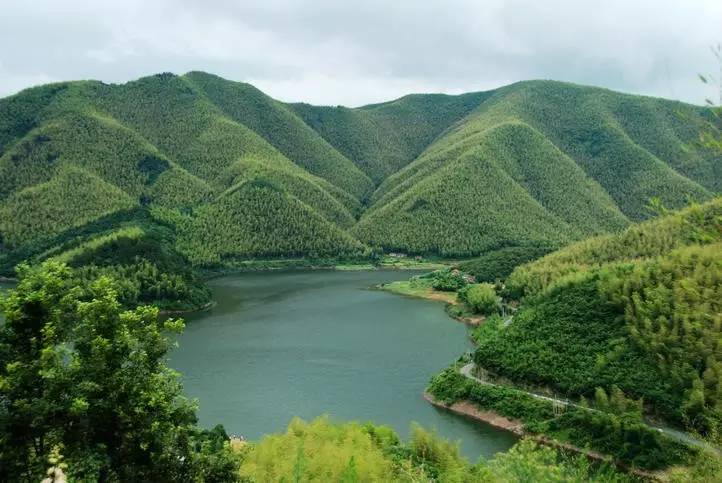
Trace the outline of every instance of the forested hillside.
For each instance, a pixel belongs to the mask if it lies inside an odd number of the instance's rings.
[[[722,425],[722,354],[719,346],[722,334],[722,197],[634,226],[621,233],[588,239],[518,268],[506,280],[507,294],[512,297],[523,297],[521,309],[510,324],[486,330],[474,357],[477,364],[494,373],[522,383],[551,388],[571,397],[593,397],[598,386],[608,392],[617,386],[627,397],[642,400],[646,412],[674,424],[714,437],[719,436]]]
[[[495,91],[477,109],[426,149],[417,159],[384,181],[374,194],[371,207],[354,230],[362,241],[409,251],[435,251],[458,256],[470,256],[493,249],[542,241],[557,242],[614,230],[651,216],[646,207],[651,197],[659,197],[668,207],[679,208],[691,200],[703,201],[719,191],[722,169],[718,154],[698,144],[693,120],[707,115],[702,109],[684,104],[556,82],[535,81],[516,84]],[[563,228],[554,241],[535,220],[551,220]],[[513,207],[526,206],[521,216],[504,216]],[[460,235],[455,232],[467,224],[475,228]],[[423,223],[417,223],[416,211],[423,207]],[[451,237],[450,247],[439,246]],[[488,219],[496,230],[488,230]]]
[[[700,145],[694,123],[709,116],[705,108],[550,81],[523,82],[491,91],[457,95],[412,95],[390,102],[355,108],[279,103],[252,86],[193,71],[182,76],[165,73],[118,85],[91,81],[68,82],[35,87],[0,101],[0,275],[11,276],[16,263],[72,255],[95,269],[127,271],[149,263],[156,284],[169,277],[181,277],[185,284],[194,284],[192,273],[199,269],[229,267],[250,259],[368,259],[386,251],[446,257],[475,257],[509,249],[523,258],[545,246],[544,252],[590,235],[616,232],[652,214],[646,207],[653,196],[672,208],[711,198],[722,186],[721,157]],[[181,296],[165,290],[162,298],[169,307],[180,303]],[[145,253],[152,243],[155,251],[169,254],[162,264]],[[142,228],[144,243],[139,245],[126,234]],[[117,261],[109,247],[123,239]]]
[[[352,160],[378,185],[389,176],[415,159],[428,146],[449,127],[462,119],[490,96],[492,92],[480,92],[453,96],[437,94],[429,95],[409,95],[394,101],[357,108],[315,106],[307,104],[294,104],[290,107],[307,123],[339,151]]]

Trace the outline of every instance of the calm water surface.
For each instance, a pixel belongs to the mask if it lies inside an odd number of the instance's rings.
[[[381,271],[355,272],[314,271],[234,275],[210,282],[218,305],[211,310],[186,317],[186,329],[171,357],[170,365],[181,372],[186,393],[200,401],[200,423],[208,427],[221,422],[228,432],[256,440],[266,433],[283,431],[294,415],[309,419],[326,413],[337,419],[368,421],[393,426],[402,437],[407,437],[411,421],[416,421],[448,438],[462,441],[462,452],[472,460],[508,449],[516,439],[508,433],[438,410],[423,400],[421,395],[430,378],[470,347],[465,326],[450,319],[440,303],[407,298],[367,288],[375,284],[409,278],[409,272]]]

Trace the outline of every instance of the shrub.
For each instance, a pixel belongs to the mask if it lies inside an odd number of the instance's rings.
[[[494,285],[490,283],[481,283],[477,284],[469,285],[459,292],[461,299],[476,313],[480,313],[486,315],[490,315],[498,311],[502,299],[497,295]]]
[[[442,291],[456,291],[467,285],[467,281],[459,270],[447,269],[434,272],[432,285],[434,289]]]

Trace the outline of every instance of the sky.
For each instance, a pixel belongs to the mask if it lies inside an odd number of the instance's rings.
[[[714,89],[699,82],[698,73],[719,75],[719,67],[709,47],[722,41],[722,0],[411,0],[307,0],[0,0],[0,96],[10,95],[33,85],[65,80],[94,79],[117,83],[164,71],[180,74],[193,70],[204,70],[232,80],[249,82],[279,100],[354,106],[394,99],[409,93],[428,92],[456,93],[485,90],[527,79],[552,79],[611,88],[620,91],[678,99],[700,104],[707,98],[719,98]]]

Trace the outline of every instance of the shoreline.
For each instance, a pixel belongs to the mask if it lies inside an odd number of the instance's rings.
[[[466,417],[470,419],[488,424],[493,427],[507,431],[521,437],[526,435],[521,421],[502,416],[493,411],[479,409],[473,402],[466,400],[457,401],[451,404],[448,404],[437,400],[425,390],[422,398],[432,405]]]
[[[204,281],[207,281],[226,276],[250,273],[288,271],[321,271],[325,270],[334,271],[381,271],[385,270],[396,271],[422,271],[427,270],[431,271],[448,266],[448,264],[439,262],[423,262],[416,264],[401,264],[383,263],[376,265],[369,263],[347,264],[340,263],[316,264],[303,265],[280,260],[278,261],[268,261],[268,265],[263,265],[263,261],[257,265],[251,264],[244,266],[222,269],[217,271],[209,270],[205,271],[199,270]]]
[[[530,434],[525,431],[521,421],[502,416],[492,410],[482,410],[471,401],[463,400],[449,404],[436,400],[433,395],[424,390],[423,399],[435,407],[443,409],[472,420],[484,423],[499,429],[510,432],[521,438],[525,437],[533,440],[539,444],[555,448],[562,451],[579,454],[594,462],[611,464],[624,471],[649,480],[664,481],[661,474],[630,467],[608,456],[598,452],[578,447],[571,444],[556,440],[544,435]]]
[[[159,315],[181,315],[188,314],[205,311],[210,309],[217,305],[217,301],[213,300],[199,307],[191,309],[177,310],[169,310],[159,309]]]
[[[338,271],[342,272],[351,271],[406,271],[425,270],[429,267],[421,267],[410,265],[399,266],[393,265],[360,265],[330,265],[261,267],[233,270],[208,274],[202,277],[205,282],[223,277],[251,273],[255,273],[287,271],[291,272],[308,270],[309,271]],[[217,305],[217,301],[211,299],[211,301],[196,308],[179,310],[165,309],[159,309],[159,315],[181,315],[205,311],[210,309]],[[447,314],[456,320],[472,325],[476,324],[450,314]],[[5,279],[0,276],[0,281],[17,282],[17,279]],[[380,285],[374,285],[371,289],[384,290]]]
[[[378,284],[372,287],[374,289],[388,292],[396,295],[436,302],[443,302],[445,305],[445,311],[448,316],[454,320],[465,324],[472,327],[476,327],[480,325],[485,321],[485,317],[480,315],[479,316],[467,317],[453,313],[450,309],[459,305],[457,301],[455,292],[442,292],[431,289],[423,293],[414,293],[391,289],[389,287],[390,284]]]
[[[0,276],[0,282],[9,283],[16,283],[19,281],[15,278],[2,276]]]

